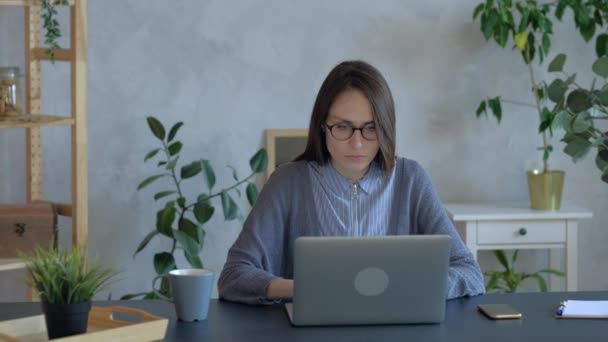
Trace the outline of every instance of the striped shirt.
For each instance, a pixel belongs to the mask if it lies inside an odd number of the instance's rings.
[[[448,273],[448,299],[484,293],[483,277],[477,263],[456,232],[443,207],[426,172],[416,161],[398,157],[391,175],[386,176],[377,164],[373,163],[364,177],[355,183],[340,175],[330,163],[321,166],[315,162],[299,161],[285,164],[276,170],[265,185],[244,224],[243,229],[228,253],[227,259],[218,281],[219,296],[227,300],[253,304],[265,303],[265,291],[271,281],[279,277],[293,279],[293,259],[295,239],[301,236],[323,236],[346,235],[360,236],[383,235],[446,234],[451,236],[450,263]]]

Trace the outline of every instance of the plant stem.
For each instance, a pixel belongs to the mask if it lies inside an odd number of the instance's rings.
[[[254,171],[252,174],[228,188],[222,190],[214,194],[208,196],[203,199],[205,201],[218,196],[225,192],[229,191],[239,186],[247,181],[257,174]],[[187,206],[186,209],[189,209],[195,205],[197,203],[194,203]]]
[[[178,193],[179,197],[177,198],[183,198],[183,196],[180,185],[179,181],[177,179],[175,172],[175,167],[171,169],[171,175],[177,188]],[[169,153],[167,144],[163,141],[162,140],[163,148],[167,158],[167,163],[169,163],[171,158],[170,153]],[[175,238],[172,238],[173,241],[171,251],[172,256],[176,248],[177,242]],[[178,221],[179,222],[180,222],[184,215],[186,210],[178,206],[181,210],[180,217]]]
[[[538,94],[538,86],[535,80],[533,69],[531,64],[529,44],[526,44],[525,53],[525,60],[528,67],[530,77],[532,85],[534,96],[539,117],[539,120],[543,121],[542,120],[541,100]],[[548,146],[548,141],[546,131],[543,131],[543,143],[544,151],[546,151]],[[543,157],[543,171],[544,173],[548,172],[548,161]]]

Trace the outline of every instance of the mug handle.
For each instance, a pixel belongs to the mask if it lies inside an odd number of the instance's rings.
[[[168,301],[172,301],[172,298],[170,298],[164,295],[157,290],[155,286],[157,281],[162,278],[164,277],[168,277],[169,274],[167,273],[165,274],[155,276],[152,282],[152,291],[160,298]]]

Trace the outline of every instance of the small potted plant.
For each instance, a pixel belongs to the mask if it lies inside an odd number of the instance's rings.
[[[87,267],[87,259],[86,248],[73,248],[69,251],[60,249],[53,244],[49,249],[37,246],[31,254],[22,254],[21,258],[25,261],[27,271],[29,275],[29,284],[39,295],[45,317],[48,337],[50,339],[83,333],[87,331],[88,318],[93,296],[108,283],[116,272],[99,264],[92,264]]]

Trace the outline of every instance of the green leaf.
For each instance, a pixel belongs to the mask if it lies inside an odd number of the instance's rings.
[[[587,112],[583,112],[576,115],[572,124],[572,131],[575,133],[581,133],[586,132],[590,127],[591,129],[592,124],[589,113]]]
[[[207,160],[201,160],[203,167],[204,173],[208,188],[211,192],[211,190],[215,184],[216,180],[215,174],[213,169],[209,161]]]
[[[154,230],[147,234],[145,238],[141,241],[134,254],[133,253],[133,257],[146,247],[149,242],[159,233],[157,230]]]
[[[486,285],[486,291],[489,292],[498,288],[498,284],[500,280],[500,273],[493,273],[490,278],[490,279]]]
[[[482,29],[485,39],[488,40],[492,37],[496,25],[499,19],[499,17],[495,9],[491,9],[490,11],[486,12],[486,17],[482,16]]]
[[[174,170],[177,164],[179,157],[180,156],[176,156],[176,157],[172,159],[167,163],[166,168],[168,170]]]
[[[604,33],[599,35],[598,34],[596,41],[596,53],[598,58],[604,56],[608,54],[608,34]]]
[[[546,107],[543,107],[542,111],[541,122],[539,128],[539,133],[543,133],[546,129],[551,127],[552,121],[552,114],[550,110]]]
[[[536,272],[537,273],[542,273],[554,275],[554,276],[565,277],[565,272],[553,269],[542,269]]]
[[[238,214],[238,208],[235,202],[232,198],[228,193],[224,191],[224,192],[221,193],[221,199],[224,216],[225,221],[226,220],[233,220],[237,218]]]
[[[154,200],[157,200],[170,195],[176,193],[176,191],[162,191],[164,192],[159,192],[154,195]]]
[[[567,57],[565,54],[561,53],[562,54],[559,54],[553,59],[549,65],[548,70],[548,72],[560,72],[562,71],[566,61]]]
[[[174,258],[172,254],[168,252],[162,252],[154,254],[154,267],[157,274],[161,275],[166,274],[170,271],[176,268],[176,264]]]
[[[182,167],[181,170],[180,174],[182,179],[185,179],[193,177],[200,173],[202,169],[202,166],[200,161],[195,161],[191,163]]]
[[[156,180],[165,176],[164,174],[157,174],[159,175],[154,175],[147,178],[138,185],[137,190],[141,190],[142,189]]]
[[[160,150],[160,148],[157,148],[157,149],[150,151],[145,157],[144,162],[145,162],[154,157]]]
[[[502,266],[505,268],[507,272],[510,271],[510,268],[505,254],[504,251],[500,250],[493,250],[493,253]]]
[[[200,201],[195,204],[194,209],[194,214],[196,218],[199,223],[203,224],[209,221],[209,220],[213,215],[214,211],[214,207],[210,205],[209,205],[207,201]]]
[[[500,99],[500,97],[496,97],[492,99],[487,100],[490,108],[498,123],[502,122],[501,121],[502,115],[502,109]]]
[[[555,79],[549,86],[547,90],[548,92],[548,96],[550,100],[556,103],[560,102],[564,97],[564,93],[566,92],[567,88],[567,87],[564,82],[560,79]]]
[[[183,124],[183,122],[178,122],[171,128],[168,137],[168,142],[171,142],[174,138],[179,129]]]
[[[515,265],[516,261],[517,261],[518,255],[519,250],[517,249],[513,252],[511,260],[511,264],[513,267],[514,269]]]
[[[486,108],[486,101],[484,100],[485,101],[481,101],[476,111],[476,117],[479,118],[483,112],[487,117]]]
[[[159,162],[158,162],[157,166],[159,167],[167,164],[167,162],[165,161],[161,161]]]
[[[551,44],[549,36],[547,33],[544,33],[542,37],[542,49],[546,55],[547,54],[548,54]]]
[[[473,20],[475,20],[479,14],[480,13],[483,11],[485,4],[483,3],[479,3],[474,10],[473,16]]]
[[[248,201],[251,206],[253,206],[258,196],[258,191],[256,185],[252,183],[250,183],[247,185],[246,192]]]
[[[591,99],[587,91],[580,89],[575,89],[568,95],[567,100],[567,105],[570,110],[575,114],[587,110],[593,106]]]
[[[565,153],[572,157],[573,161],[577,162],[583,158],[589,151],[592,145],[592,143],[585,139],[578,136],[574,136],[567,144],[564,150]]]
[[[570,122],[571,118],[569,113],[564,110],[557,113],[552,122],[552,130],[557,131],[561,130],[566,131],[570,126]]]
[[[600,92],[599,97],[600,103],[604,106],[608,106],[608,84],[606,84],[602,89]]]
[[[179,207],[181,208],[185,208],[186,204],[185,206],[186,201],[185,197],[181,196],[182,197],[178,197],[176,201]]]
[[[176,209],[174,206],[174,202],[170,200],[163,209],[157,212],[157,220],[156,227],[158,232],[164,235],[169,237],[173,237],[172,224],[175,219],[176,213]]]
[[[529,277],[535,278],[537,281],[538,286],[540,291],[543,292],[547,292],[547,287],[546,282],[542,276],[538,274],[534,274]]]
[[[226,166],[232,170],[232,175],[234,180],[238,182],[238,177],[237,172],[235,168],[229,165]]]
[[[529,11],[526,9],[523,13],[518,27],[518,31],[516,32],[521,32],[519,33],[526,31],[529,21]]]
[[[527,43],[528,33],[527,34],[526,30],[515,35],[514,39],[516,47],[521,51],[525,49]]]
[[[608,173],[608,150],[604,149],[600,149],[596,157],[595,162],[598,169],[604,173]],[[605,143],[608,144],[608,142],[605,138]]]
[[[192,255],[190,256],[194,256],[198,255],[199,249],[199,245],[196,240],[192,238],[187,234],[181,231],[177,230],[173,232],[175,238],[182,247],[183,248],[185,253]]]
[[[165,131],[164,127],[160,121],[153,117],[147,117],[147,122],[149,127],[152,132],[159,140],[163,141],[165,137]]]
[[[173,143],[168,147],[168,148],[170,156],[173,156],[177,154],[181,151],[182,147],[182,143],[178,141]]]
[[[592,69],[594,73],[604,78],[608,78],[608,56],[605,56],[601,57],[593,63]]]
[[[202,241],[198,239],[200,234],[198,233],[199,227],[193,222],[186,218],[182,218],[179,223],[179,229],[180,231],[185,233],[190,237],[193,239],[200,245]]]
[[[184,255],[186,259],[193,268],[204,268],[204,266],[198,254],[190,254],[185,251],[184,250]]]
[[[258,150],[251,158],[249,162],[251,169],[254,173],[258,173],[262,172],[267,169],[268,163],[268,157],[266,149],[262,148],[263,149]]]

